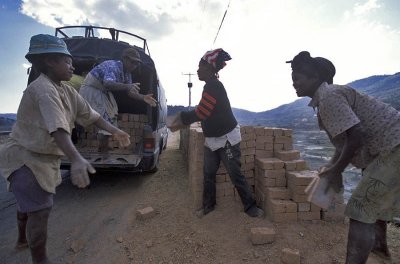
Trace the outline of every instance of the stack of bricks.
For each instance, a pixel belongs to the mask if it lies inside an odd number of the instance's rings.
[[[309,171],[306,162],[300,158],[300,152],[293,149],[293,143],[292,132],[290,129],[270,128],[264,128],[264,134],[273,137],[268,144],[272,144],[271,154],[264,156],[257,156],[256,161],[256,198],[259,205],[265,210],[266,214],[272,221],[279,222],[291,222],[301,220],[320,220],[320,208],[315,206],[308,202],[305,190],[314,177],[317,177],[317,173]]]
[[[263,208],[270,220],[277,222],[289,222],[305,220],[321,220],[321,209],[307,201],[305,190],[314,177],[318,177],[316,172],[309,170],[305,161],[301,159],[299,151],[293,149],[292,129],[244,126],[241,129],[242,140],[240,144],[241,154],[242,172],[245,176],[247,181],[253,188],[258,205]],[[189,175],[190,191],[194,200],[194,206],[199,209],[202,203],[204,138],[201,127],[197,124],[181,132],[181,145],[183,149],[184,157],[187,161]],[[223,165],[221,164],[216,177],[217,201],[222,198],[236,200],[240,200]]]
[[[120,113],[118,116],[118,127],[129,134],[131,143],[126,149],[126,150],[130,151],[135,149],[138,144],[142,141],[143,135],[143,129],[144,125],[148,123],[148,119],[147,115],[142,115],[126,113]],[[97,128],[93,125],[84,128],[84,131],[79,131],[79,139],[78,143],[80,147],[89,150],[97,151],[98,147],[97,132]],[[119,142],[110,138],[109,141],[109,148],[114,149],[119,148]]]

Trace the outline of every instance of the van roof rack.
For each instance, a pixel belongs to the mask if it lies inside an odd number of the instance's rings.
[[[96,26],[86,25],[88,26],[69,26],[59,27],[55,29],[55,36],[61,35],[64,38],[76,38],[80,37],[87,38],[98,38],[98,35],[102,34],[107,31],[111,35],[111,40],[123,42],[131,44],[133,46],[137,46],[142,48],[144,52],[150,56],[150,52],[147,44],[147,40],[137,35],[121,30],[113,28]],[[127,38],[130,40],[140,41],[143,43],[140,45],[135,45],[134,42],[127,42]],[[69,36],[65,31],[72,31],[74,35]],[[79,31],[83,36],[76,35]],[[125,40],[120,40],[121,37]]]

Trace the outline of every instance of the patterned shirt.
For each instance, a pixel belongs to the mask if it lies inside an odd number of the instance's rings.
[[[123,63],[120,61],[112,60],[108,60],[101,63],[92,69],[90,72],[94,77],[102,83],[106,81],[113,81],[113,82],[129,84],[132,83],[132,77],[131,73],[127,72],[124,72],[123,67]]]
[[[0,148],[0,172],[6,179],[10,176],[12,172],[25,165],[32,170],[38,182],[43,189],[48,192],[55,193],[56,186],[61,182],[60,167],[60,157],[65,155],[55,142],[51,134],[61,128],[70,134],[76,122],[84,126],[94,123],[100,117],[78,93],[74,88],[64,84],[58,85],[53,82],[45,75],[41,74],[37,79],[30,84],[24,92],[17,114],[17,120],[10,135],[10,139]]]
[[[339,151],[344,145],[344,140],[339,135],[357,124],[361,124],[364,133],[363,146],[356,153],[351,163],[358,168],[365,168],[377,155],[388,152],[396,146],[400,144],[400,114],[395,108],[372,97],[357,91],[349,86],[331,85],[324,83],[317,89],[309,105],[314,108],[317,107],[318,111],[318,119],[320,128],[326,131],[332,139],[334,145]]]

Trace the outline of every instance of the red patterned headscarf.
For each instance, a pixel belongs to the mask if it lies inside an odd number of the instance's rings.
[[[217,49],[209,51],[206,52],[201,59],[213,66],[213,67],[216,71],[217,72],[221,69],[226,66],[225,60],[226,61],[231,60],[231,59],[230,55],[221,48],[220,48],[218,49]]]

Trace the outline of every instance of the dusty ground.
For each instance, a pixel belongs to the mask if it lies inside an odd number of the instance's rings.
[[[187,175],[178,146],[176,134],[171,134],[168,148],[162,157],[160,169],[156,174],[138,175],[115,173],[103,173],[93,176],[91,188],[82,190],[75,188],[67,179],[58,187],[54,206],[49,223],[48,253],[54,263],[82,263],[86,264],[105,263],[227,263],[280,263],[281,250],[285,248],[298,249],[301,255],[301,263],[344,263],[345,250],[348,225],[343,223],[329,223],[324,221],[283,224],[274,224],[265,219],[253,219],[243,213],[241,203],[226,201],[218,206],[214,212],[200,219],[195,216],[189,197]],[[15,252],[13,248],[16,236],[15,203],[12,194],[5,192],[5,181],[1,179],[0,194],[0,263],[30,263],[29,251]],[[251,227],[273,227],[277,234],[276,241],[271,244],[253,246],[250,240],[250,231]],[[394,259],[393,263],[400,263],[400,228],[389,225],[389,244]],[[136,210],[152,206],[158,212],[153,218],[145,220],[136,220]],[[367,263],[386,263],[372,255]]]

